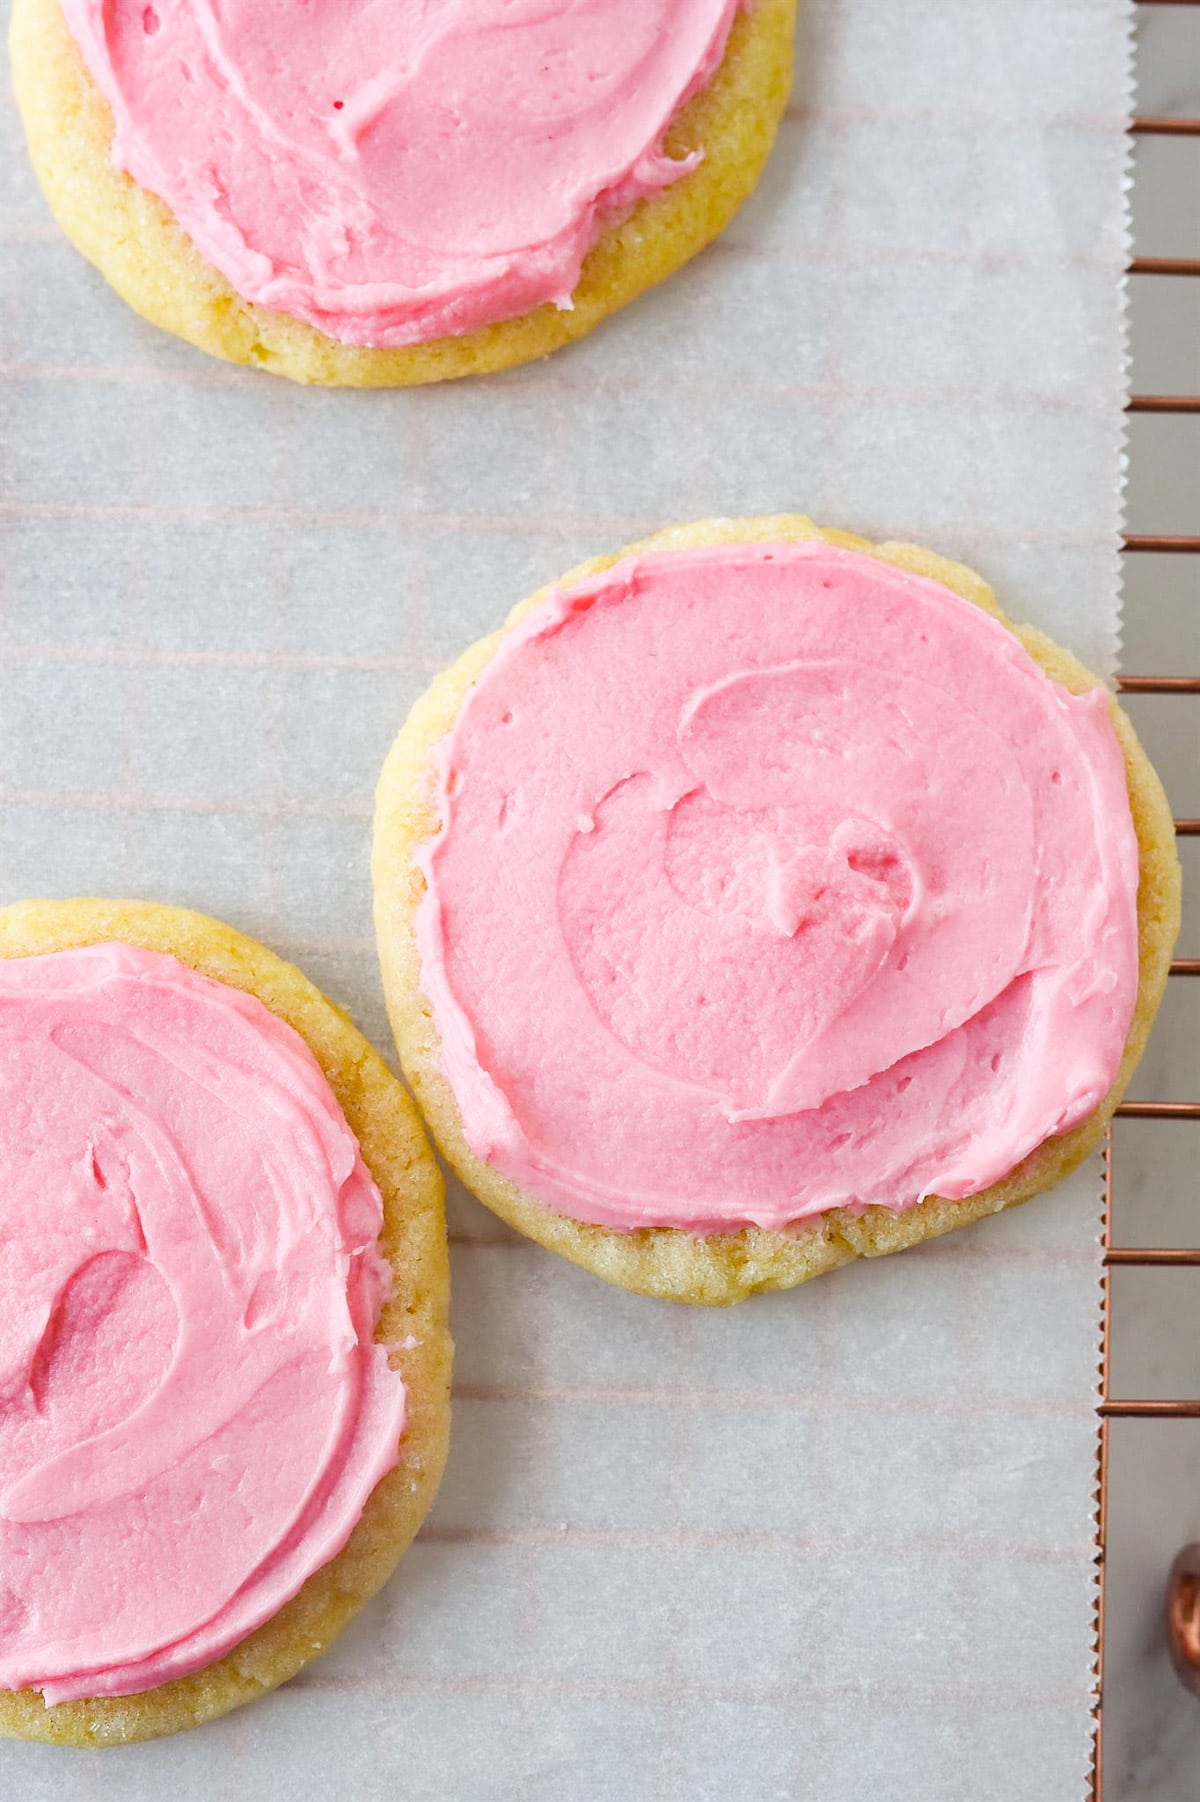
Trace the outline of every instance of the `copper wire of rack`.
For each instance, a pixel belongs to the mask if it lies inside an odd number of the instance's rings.
[[[1200,1419],[1200,1399],[1115,1399],[1110,1392],[1111,1313],[1111,1270],[1121,1267],[1161,1268],[1200,1267],[1200,1246],[1165,1248],[1119,1246],[1113,1243],[1114,1164],[1113,1147],[1114,1128],[1110,1127],[1104,1149],[1104,1265],[1102,1299],[1102,1348],[1096,1556],[1098,1583],[1096,1622],[1097,1651],[1093,1785],[1093,1802],[1103,1802],[1104,1776],[1103,1718],[1108,1477],[1111,1421],[1115,1419]],[[1176,1671],[1185,1685],[1200,1697],[1200,1543],[1180,1550],[1167,1578],[1166,1630]],[[1117,684],[1120,693],[1170,697],[1174,706],[1185,696],[1200,698],[1200,676],[1158,675],[1121,675]],[[1179,1130],[1182,1123],[1200,1123],[1200,1100],[1183,1102],[1129,1101],[1117,1108],[1117,1117],[1160,1121],[1166,1130]],[[1127,534],[1122,543],[1127,557],[1146,553],[1200,555],[1200,534]],[[1133,257],[1129,265],[1129,275],[1200,279],[1200,257]],[[1138,414],[1200,414],[1200,394],[1133,394],[1127,411]],[[1130,125],[1134,136],[1168,136],[1200,139],[1200,118],[1137,116]],[[1200,957],[1178,957],[1171,963],[1171,978],[1200,977]],[[1200,837],[1200,818],[1175,818],[1177,837]],[[1200,5],[1200,0],[1139,0],[1140,5]]]

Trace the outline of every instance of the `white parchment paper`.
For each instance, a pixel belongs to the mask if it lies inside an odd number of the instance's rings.
[[[11,103],[3,117],[4,597],[0,617],[0,898],[86,892],[142,894],[210,910],[295,958],[389,1050],[371,939],[367,866],[371,787],[393,731],[430,676],[521,596],[579,559],[673,520],[795,508],[872,535],[910,536],[978,564],[1015,616],[1032,618],[1106,673],[1116,658],[1129,0],[806,0],[795,99],[761,190],[717,247],[578,347],[502,379],[403,394],[312,393],[215,364],[140,323],[67,248],[34,191]],[[621,1295],[510,1235],[461,1191],[451,1195],[458,1396],[450,1468],[432,1520],[387,1590],[308,1674],[252,1708],[177,1741],[100,1754],[0,1743],[0,1794],[9,1802],[83,1802],[89,1798],[399,1802],[730,1802],[1068,1802],[1085,1794],[1090,1743],[1099,1174],[1093,1165],[1050,1199],[926,1249],[717,1315]]]

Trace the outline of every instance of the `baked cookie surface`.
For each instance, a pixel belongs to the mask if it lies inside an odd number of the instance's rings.
[[[1126,826],[1137,888],[1128,1023],[1115,1074],[1101,1100],[1062,1132],[1050,1134],[997,1179],[952,1201],[933,1193],[911,1207],[835,1207],[783,1229],[750,1224],[732,1232],[653,1225],[627,1230],[574,1217],[560,1195],[548,1205],[471,1149],[447,1070],[446,1051],[423,988],[418,916],[426,890],[424,873],[439,826],[437,755],[479,677],[531,609],[561,593],[564,617],[573,591],[634,553],[685,552],[703,546],[828,544],[941,586],[999,621],[1047,676],[1075,696],[1097,689],[1097,682],[1072,656],[1031,628],[1010,625],[979,576],[913,545],[872,545],[844,534],[823,532],[802,517],[750,521],[716,521],[675,529],[619,554],[584,566],[514,611],[503,631],[473,647],[418,701],[385,766],[378,791],[374,863],[377,930],[389,1010],[405,1070],[438,1142],[463,1179],[496,1213],[533,1238],[619,1285],[674,1299],[726,1304],[761,1289],[787,1287],[851,1259],[903,1248],[1021,1201],[1058,1180],[1096,1144],[1137,1062],[1161,994],[1178,925],[1178,871],[1170,818],[1160,786],[1124,716],[1110,699],[1103,704],[1115,732],[1111,756],[1124,777],[1133,827]],[[634,1029],[624,1017],[617,1030],[627,1037]]]
[[[384,1204],[379,1249],[391,1270],[392,1294],[383,1304],[374,1338],[404,1386],[405,1412],[398,1459],[374,1486],[341,1551],[315,1569],[272,1616],[213,1662],[150,1689],[46,1704],[39,1690],[0,1691],[0,1733],[75,1746],[118,1744],[168,1734],[216,1717],[285,1681],[326,1648],[358,1608],[378,1590],[413,1537],[436,1492],[448,1444],[451,1344],[447,1328],[448,1272],[441,1179],[412,1103],[399,1083],[346,1017],[292,966],[227,926],[186,910],[141,902],[83,900],[23,902],[0,910],[0,959],[30,959],[105,944],[166,955],[187,970],[250,996],[299,1035],[318,1065]],[[273,1306],[269,1287],[254,1304],[261,1316]]]
[[[790,90],[794,0],[757,0],[736,14],[721,63],[707,83],[683,102],[664,138],[668,158],[700,157],[685,174],[620,212],[626,215],[603,226],[565,308],[548,302],[464,331],[385,349],[344,342],[289,312],[247,302],[196,248],[162,199],[118,170],[112,161],[113,117],[55,0],[16,0],[11,24],[14,82],[33,162],[49,203],[68,237],[131,306],[150,321],[221,358],[270,370],[300,382],[369,387],[421,383],[497,370],[544,354],[586,333],[601,319],[671,273],[719,233],[754,186],[763,167]]]

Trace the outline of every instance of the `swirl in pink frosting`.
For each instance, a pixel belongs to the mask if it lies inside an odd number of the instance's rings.
[[[377,1246],[382,1201],[322,1071],[299,1036],[252,997],[201,976],[168,957],[111,943],[0,964],[0,1688],[39,1687],[47,1702],[140,1691],[210,1664],[275,1612],[346,1542],[374,1485],[396,1462],[405,1390],[372,1337],[391,1276]]]
[[[518,315],[546,302],[568,307],[585,257],[609,222],[691,170],[697,158],[671,159],[662,148],[674,113],[718,67],[739,0],[319,0],[65,0],[63,11],[93,77],[114,111],[114,162],[165,202],[198,249],[245,299],[291,314],[350,344],[382,347],[418,343]]]
[[[551,1208],[610,1227],[779,1228],[836,1206],[906,1208],[930,1193],[958,1199],[998,1181],[1046,1137],[1063,1132],[1095,1109],[1115,1078],[1137,992],[1137,853],[1120,750],[1102,689],[1074,697],[1047,677],[1006,628],[943,586],[861,554],[817,542],[740,545],[635,555],[532,609],[484,669],[440,750],[439,832],[420,853],[428,887],[416,920],[424,985],[470,1148]]]

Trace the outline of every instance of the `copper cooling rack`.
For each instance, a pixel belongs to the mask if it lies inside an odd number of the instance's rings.
[[[1115,1184],[1113,1142],[1120,1125],[1109,1130],[1105,1151],[1105,1220],[1097,1551],[1098,1578],[1096,1720],[1093,1777],[1093,1802],[1103,1802],[1104,1781],[1102,1715],[1103,1711],[1109,1422],[1114,1419],[1200,1419],[1200,1399],[1130,1399],[1113,1397],[1110,1390],[1111,1312],[1111,1270],[1118,1267],[1200,1268],[1200,1246],[1165,1248],[1124,1247],[1113,1243]],[[1182,1549],[1171,1568],[1167,1589],[1167,1631],[1175,1666],[1182,1680],[1200,1697],[1200,1544]],[[1117,682],[1121,693],[1155,695],[1171,706],[1181,705],[1184,696],[1200,698],[1200,676],[1122,675]],[[1178,1131],[1186,1122],[1200,1123],[1200,1101],[1127,1101],[1117,1111],[1118,1117],[1158,1121],[1164,1131]],[[1130,534],[1122,546],[1127,557],[1147,553],[1200,556],[1200,535]],[[1129,274],[1178,279],[1200,279],[1200,257],[1133,257]],[[1134,394],[1127,405],[1132,414],[1200,414],[1200,395]],[[1130,127],[1136,136],[1164,135],[1200,139],[1200,118],[1138,116]],[[1179,957],[1171,964],[1171,978],[1200,977],[1200,957]],[[1176,818],[1177,836],[1200,836],[1200,818]],[[1200,5],[1200,0],[1139,0],[1142,5]],[[1200,190],[1200,165],[1195,180]]]

